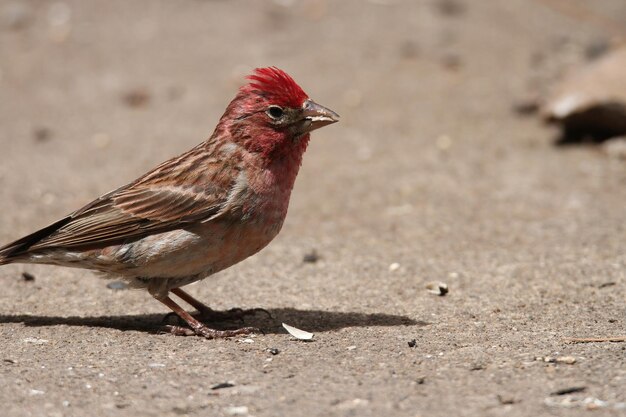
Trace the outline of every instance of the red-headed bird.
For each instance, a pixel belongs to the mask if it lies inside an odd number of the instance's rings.
[[[340,120],[336,113],[314,102],[288,74],[274,67],[256,69],[229,105],[210,138],[187,152],[163,163],[134,181],[103,196],[47,227],[0,248],[0,265],[11,263],[39,263],[91,269],[104,273],[108,277],[120,277],[136,288],[145,288],[156,299],[171,309],[187,323],[195,334],[209,338],[226,337],[253,332],[253,328],[220,331],[210,328],[187,312],[168,296],[170,291],[197,309],[203,317],[211,317],[214,312],[180,288],[233,265],[260,251],[279,233],[287,213],[291,191],[310,138],[309,132]],[[190,334],[189,329],[171,325],[174,334]]]

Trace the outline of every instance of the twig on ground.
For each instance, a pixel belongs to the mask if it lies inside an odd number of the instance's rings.
[[[571,343],[590,343],[613,342],[626,342],[626,336],[619,336],[615,337],[611,337],[589,338],[565,338],[565,341]]]

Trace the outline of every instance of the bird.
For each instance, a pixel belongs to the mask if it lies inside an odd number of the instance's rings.
[[[338,114],[312,100],[290,75],[275,66],[254,69],[228,106],[210,137],[192,149],[162,163],[135,180],[102,196],[52,224],[0,248],[0,265],[15,263],[47,264],[93,270],[106,278],[122,279],[132,288],[146,289],[152,297],[167,307],[188,325],[167,325],[170,333],[177,335],[197,335],[208,339],[230,337],[258,332],[256,328],[249,327],[227,330],[218,330],[208,325],[207,320],[227,313],[218,313],[180,288],[206,278],[259,252],[277,236],[285,220],[293,187],[313,130],[338,122]],[[170,292],[196,309],[199,314],[191,314],[170,297]],[[230,313],[242,315],[245,311],[234,308]]]

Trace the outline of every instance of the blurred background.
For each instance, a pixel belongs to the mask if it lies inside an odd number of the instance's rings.
[[[494,407],[520,412],[559,409],[560,397],[546,405],[550,390],[582,380],[588,394],[615,408],[624,401],[624,372],[611,364],[623,359],[616,344],[599,353],[591,347],[564,348],[560,341],[566,336],[623,334],[626,285],[626,156],[624,134],[626,4],[623,0],[420,0],[272,0],[72,1],[0,0],[0,240],[8,242],[49,223],[207,138],[230,100],[253,68],[274,65],[288,72],[313,99],[342,115],[340,123],[315,132],[303,163],[282,234],[261,254],[190,290],[215,308],[263,307],[289,322],[322,334],[314,353],[301,346],[285,365],[297,378],[270,383],[237,367],[233,358],[260,368],[236,343],[195,345],[198,361],[207,361],[213,372],[264,387],[244,398],[251,414],[268,415],[298,404],[312,416],[321,412],[299,394],[313,390],[338,416],[362,406],[373,415],[387,409],[413,416],[415,409],[443,415],[459,408],[475,414]],[[102,317],[164,313],[145,293],[112,291],[83,271],[43,267],[6,266],[0,272],[7,286],[0,305],[8,315]],[[85,352],[68,351],[77,362],[100,351],[99,336],[118,341],[120,353],[141,363],[143,353],[125,343],[153,343],[154,334],[123,331],[100,324],[19,327],[33,319],[4,317],[5,352],[16,351],[49,367],[48,396],[30,405],[39,411],[47,401],[62,411],[62,399],[79,395],[52,389],[68,361],[24,350],[12,333],[36,332],[36,337],[72,339],[77,327],[82,331]],[[139,382],[125,383],[131,415],[145,403],[172,414],[171,403],[194,408],[176,393],[207,389],[208,375],[182,367],[176,370],[182,388],[166,394],[151,386],[146,394]],[[561,373],[519,364],[569,349],[572,354],[595,358]],[[112,403],[117,381],[84,399],[83,407]],[[17,365],[4,371],[9,381],[43,380],[47,377]],[[445,297],[435,297],[424,289],[430,281],[445,281],[451,292]],[[341,355],[353,344],[368,364],[389,364],[371,369]],[[160,338],[152,354],[156,357],[187,340]],[[2,394],[20,404],[31,402],[28,391],[19,388]],[[305,360],[324,362],[318,372],[334,375],[324,383]],[[419,401],[414,399],[416,374],[427,378]],[[106,365],[122,381],[130,364]],[[36,286],[27,286],[20,277],[24,270],[36,276]],[[143,376],[142,383],[167,384],[167,378]],[[420,349],[407,352],[406,341],[418,337]],[[270,334],[265,339],[279,346],[284,334]],[[348,314],[395,314],[396,319]],[[354,382],[361,371],[369,375],[365,384]],[[492,373],[469,372],[474,365]],[[215,399],[217,410],[230,401]],[[269,398],[284,398],[276,407]]]

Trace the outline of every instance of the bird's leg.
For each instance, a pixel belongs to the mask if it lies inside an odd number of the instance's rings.
[[[168,296],[163,297],[154,297],[159,301],[168,307],[189,325],[192,331],[180,326],[165,326],[172,334],[189,336],[194,334],[205,337],[209,339],[231,337],[261,332],[257,329],[252,327],[248,327],[232,330],[217,330],[208,327],[196,319],[176,303]]]
[[[266,310],[261,308],[247,309],[234,308],[224,312],[215,311],[180,288],[175,288],[170,291],[196,309],[199,313],[199,317],[203,320],[210,321],[239,320],[243,321],[244,316],[253,315],[259,312],[262,312],[270,318],[272,318],[271,314]]]
[[[174,294],[193,307],[202,315],[214,313],[214,310],[207,306],[203,303],[192,296],[180,288],[176,288],[169,290]]]

